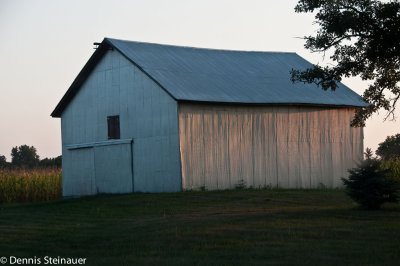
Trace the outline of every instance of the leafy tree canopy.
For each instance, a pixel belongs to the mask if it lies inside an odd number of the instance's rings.
[[[400,134],[396,134],[396,135],[387,137],[386,140],[378,145],[378,149],[376,150],[376,154],[382,158],[384,160],[395,159],[399,159],[400,161]]]
[[[306,70],[292,70],[292,82],[298,81],[317,84],[325,90],[337,88],[337,82],[341,81],[342,77],[359,76],[364,80],[371,81],[371,85],[366,89],[363,95],[364,100],[372,104],[368,107],[359,109],[352,123],[353,126],[365,126],[366,119],[381,108],[388,111],[387,117],[392,116],[394,119],[394,111],[400,96],[400,1],[383,2],[375,0],[300,0],[294,10],[300,13],[316,12],[315,17],[319,28],[315,36],[306,36],[305,48],[315,52],[325,52],[333,50],[331,58],[336,65],[323,67],[318,65]]]
[[[34,167],[38,165],[40,160],[35,147],[26,145],[22,145],[18,147],[17,146],[12,148],[11,154],[12,158],[12,164],[13,166],[22,167],[26,167],[30,168]]]
[[[53,158],[45,158],[41,160],[40,161],[39,166],[42,167],[56,167],[61,168],[62,164],[62,157],[60,154],[60,156]]]
[[[7,167],[8,165],[7,160],[6,162],[6,157],[4,155],[0,155],[0,169],[3,168]]]

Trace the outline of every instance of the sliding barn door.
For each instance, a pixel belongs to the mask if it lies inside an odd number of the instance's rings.
[[[133,185],[132,144],[128,143],[124,143],[126,144],[111,145],[95,147],[94,150],[95,171],[96,187],[97,193],[129,193],[133,192]]]
[[[63,153],[63,156],[67,158],[66,163],[63,167],[63,196],[77,196],[92,195],[96,193],[95,186],[94,152],[93,148],[83,148],[69,151]]]

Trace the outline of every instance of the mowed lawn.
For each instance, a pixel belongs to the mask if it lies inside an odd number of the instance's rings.
[[[31,257],[56,256],[74,258],[78,257],[87,258],[87,265],[265,265],[400,265],[400,204],[384,205],[381,211],[360,210],[347,198],[342,190],[237,190],[233,191],[119,195],[114,197],[107,195],[43,203],[0,205],[0,256]]]

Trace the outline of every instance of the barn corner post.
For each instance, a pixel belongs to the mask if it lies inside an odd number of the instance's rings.
[[[184,133],[182,132],[181,131],[181,120],[180,116],[181,112],[180,110],[180,106],[177,101],[176,104],[176,110],[177,110],[176,114],[177,124],[176,123],[177,128],[178,136],[177,134],[178,142],[178,153],[177,157],[179,164],[179,171],[180,187],[180,191],[185,191],[185,184],[184,175],[183,177],[184,170],[182,167],[182,154],[184,153],[182,150],[182,145],[180,136]]]

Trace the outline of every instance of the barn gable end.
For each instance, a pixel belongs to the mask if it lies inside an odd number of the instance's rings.
[[[63,196],[72,196],[102,193],[125,193],[135,191],[143,192],[180,191],[181,185],[178,139],[177,102],[164,91],[159,86],[116,50],[109,50],[99,61],[61,114],[62,130],[63,162]],[[108,140],[107,131],[107,117],[119,115],[120,127],[120,140]]]

